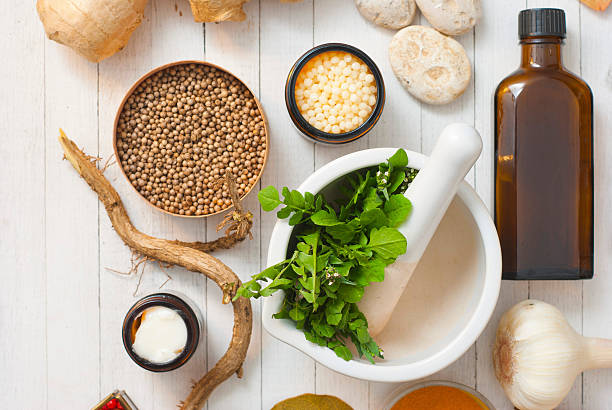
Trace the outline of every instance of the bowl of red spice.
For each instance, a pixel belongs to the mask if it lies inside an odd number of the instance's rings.
[[[391,394],[389,399],[383,407],[384,410],[495,410],[494,406],[481,394],[475,390],[469,387],[458,383],[447,381],[427,381],[408,386],[402,386]]]
[[[253,189],[264,170],[268,155],[269,135],[267,123],[262,106],[247,85],[227,70],[208,62],[190,60],[175,62],[158,67],[145,74],[130,88],[120,105],[115,118],[113,142],[116,159],[122,172],[139,195],[156,208],[168,214],[186,217],[204,217],[220,213],[232,207],[231,196],[226,178],[230,177],[238,195],[243,198]]]

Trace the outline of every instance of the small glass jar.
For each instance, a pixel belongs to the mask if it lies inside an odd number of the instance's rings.
[[[137,301],[128,311],[123,322],[122,337],[125,350],[133,361],[144,369],[155,372],[167,372],[178,368],[187,362],[194,354],[198,346],[203,322],[201,313],[195,303],[185,296],[177,292],[162,292],[146,296]],[[142,315],[146,310],[153,307],[165,307],[173,310],[184,320],[187,331],[187,337],[185,346],[178,356],[168,362],[160,363],[153,363],[141,357],[134,352],[133,345],[135,338],[136,330],[138,329]]]
[[[385,402],[384,406],[381,408],[384,410],[391,410],[394,405],[401,399],[408,394],[425,387],[432,386],[444,386],[456,388],[468,394],[484,410],[495,410],[495,407],[490,402],[490,401],[477,391],[467,386],[458,383],[447,381],[427,381],[408,386],[401,386],[390,394],[389,400]]]
[[[109,409],[130,410],[138,410],[136,406],[125,392],[125,391],[116,390],[101,400],[97,405],[92,408],[92,410],[105,410]]]
[[[385,88],[382,74],[372,59],[362,51],[353,46],[341,43],[327,43],[315,47],[308,51],[298,59],[290,71],[286,82],[285,97],[286,104],[291,120],[299,132],[308,139],[329,144],[343,144],[356,140],[369,132],[378,121],[385,105]],[[363,123],[353,130],[341,133],[329,133],[316,128],[303,117],[297,104],[295,92],[299,74],[307,63],[316,56],[329,51],[336,51],[348,53],[362,61],[369,69],[374,78],[377,90],[376,101],[369,116]]]

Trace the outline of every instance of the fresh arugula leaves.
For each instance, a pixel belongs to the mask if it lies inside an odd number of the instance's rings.
[[[384,281],[384,268],[406,251],[406,238],[396,229],[410,214],[413,206],[403,194],[416,175],[416,170],[407,168],[408,158],[405,151],[400,149],[388,161],[373,168],[355,172],[345,177],[338,187],[344,198],[330,204],[321,194],[303,193],[285,188],[281,191],[283,199],[276,188],[270,185],[259,192],[258,197],[263,210],[270,211],[280,207],[277,213],[278,219],[289,219],[289,224],[296,226],[294,233],[297,240],[287,259],[262,271],[240,287],[235,297],[255,298],[268,296],[281,289],[286,294],[280,311],[273,316],[278,319],[290,319],[304,332],[306,339],[313,343],[330,348],[341,358],[349,361],[353,356],[346,343],[353,343],[358,354],[373,363],[375,357],[383,357],[382,351],[369,334],[367,320],[357,307],[369,283]]]
[[[367,248],[375,252],[384,259],[394,259],[398,256],[406,252],[407,243],[405,238],[396,228],[384,227],[380,229],[374,229],[371,231],[370,238]]]
[[[403,195],[399,194],[393,194],[389,199],[384,205],[384,212],[389,221],[388,226],[393,227],[397,227],[407,218],[410,213],[412,209],[412,205],[410,201]]]
[[[392,156],[388,159],[388,165],[391,167],[399,169],[402,168],[406,168],[408,164],[408,158],[406,152],[402,149],[400,149]]]

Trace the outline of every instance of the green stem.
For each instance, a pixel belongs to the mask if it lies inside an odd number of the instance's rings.
[[[280,263],[279,265],[283,263],[287,262],[285,266],[274,278],[270,283],[270,284],[263,289],[261,290],[265,290],[267,289],[274,284],[274,281],[282,276],[282,275],[291,265],[295,260],[297,257],[297,250],[293,255],[291,259]]]
[[[313,312],[316,312],[317,308],[315,287],[316,285],[317,263],[317,251],[319,239],[320,235],[320,231],[316,230],[319,234],[318,236],[317,234],[317,241],[316,241],[314,246],[313,247],[313,262],[312,285],[312,290],[311,292],[313,300]]]

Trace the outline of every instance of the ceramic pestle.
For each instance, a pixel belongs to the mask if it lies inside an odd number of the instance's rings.
[[[383,282],[373,283],[366,288],[363,298],[359,303],[359,308],[367,318],[370,334],[374,337],[383,330],[390,318],[405,288],[455,194],[460,184],[479,156],[482,149],[482,140],[477,131],[470,125],[458,123],[447,125],[440,135],[431,155],[404,195],[411,201],[413,208],[410,217],[398,228],[407,239],[407,251],[385,269],[385,278]]]

